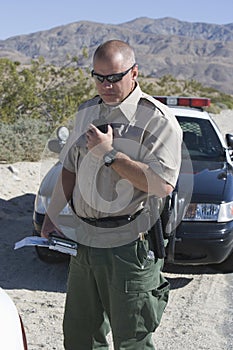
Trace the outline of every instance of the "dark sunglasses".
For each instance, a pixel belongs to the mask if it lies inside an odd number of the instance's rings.
[[[136,63],[134,63],[134,65],[125,71],[120,73],[113,74],[107,75],[102,75],[94,72],[94,70],[91,71],[91,76],[97,80],[99,81],[97,82],[103,83],[105,79],[109,82],[111,83],[115,83],[121,80],[129,71],[135,67]]]

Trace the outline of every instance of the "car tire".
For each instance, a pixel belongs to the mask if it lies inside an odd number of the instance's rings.
[[[41,247],[35,247],[38,258],[42,261],[50,264],[59,263],[68,262],[70,258],[69,255],[63,253],[51,251],[50,249]]]

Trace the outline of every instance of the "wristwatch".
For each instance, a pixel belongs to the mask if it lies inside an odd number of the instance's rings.
[[[104,162],[105,166],[109,166],[115,161],[117,152],[115,149],[112,149],[112,150],[106,153],[103,157]]]

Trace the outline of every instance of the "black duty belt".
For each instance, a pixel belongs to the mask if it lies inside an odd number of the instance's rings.
[[[100,218],[90,218],[82,217],[78,216],[82,221],[89,224],[93,226],[100,227],[113,228],[123,226],[136,219],[136,218],[142,211],[143,210],[139,210],[139,211],[132,215],[112,216]]]

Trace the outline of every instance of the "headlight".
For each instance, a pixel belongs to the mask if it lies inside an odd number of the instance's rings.
[[[206,221],[227,222],[233,220],[233,202],[230,202],[226,203],[219,204],[203,203],[190,203],[183,219],[183,221]]]
[[[186,212],[183,220],[186,221],[217,221],[218,217],[219,209],[219,205],[214,204],[200,203],[190,203]]]
[[[35,211],[40,214],[45,214],[46,212],[46,210],[50,202],[50,198],[43,196],[42,196],[38,194],[36,197],[35,204]],[[60,215],[72,215],[72,212],[69,205],[67,204],[64,208],[60,213]]]
[[[233,202],[230,202],[226,203],[222,203],[220,206],[218,221],[219,222],[225,222],[233,220]]]

